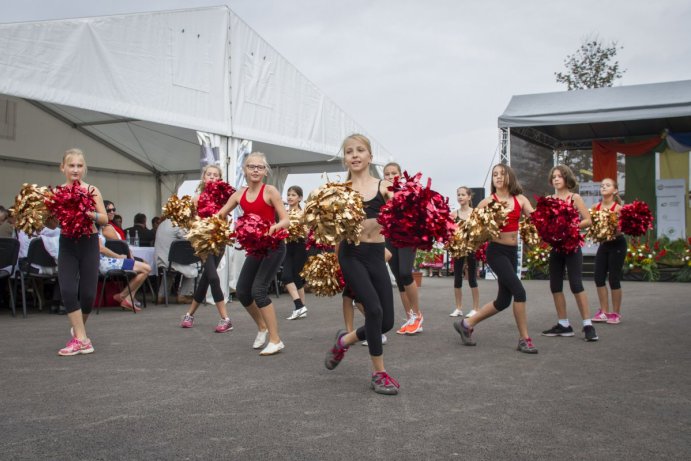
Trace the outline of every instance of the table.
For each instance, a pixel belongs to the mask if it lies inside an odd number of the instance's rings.
[[[144,262],[148,263],[151,268],[153,273],[155,273],[156,264],[155,257],[155,247],[143,247],[131,246],[129,247],[133,257],[141,258]]]

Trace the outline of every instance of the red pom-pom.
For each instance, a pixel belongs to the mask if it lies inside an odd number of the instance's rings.
[[[556,251],[566,254],[571,254],[578,250],[584,243],[584,238],[579,229],[580,217],[578,212],[572,204],[562,200],[550,197],[538,197],[535,211],[531,214],[530,219],[535,226],[539,235],[542,240],[552,246]]]
[[[628,235],[635,236],[640,236],[645,234],[648,229],[652,229],[653,225],[653,217],[648,205],[644,202],[636,200],[629,204],[624,205],[620,211],[619,223],[621,232]]]
[[[426,250],[430,250],[435,242],[447,242],[454,232],[455,227],[448,203],[448,199],[431,189],[431,177],[427,182],[426,188],[420,181],[422,172],[410,177],[406,171],[400,176],[394,178],[393,186],[388,189],[395,191],[391,200],[381,207],[377,222],[382,225],[381,233],[391,241],[395,247],[413,247]]]
[[[58,186],[52,190],[52,194],[46,197],[45,203],[50,212],[60,221],[61,234],[71,238],[79,238],[91,234],[94,221],[86,213],[95,211],[95,206],[94,193],[86,190],[79,181],[75,181],[71,186]]]
[[[485,263],[487,262],[486,251],[489,244],[489,242],[485,242],[476,250],[475,255],[476,260]]]
[[[225,181],[219,180],[215,181],[210,181],[205,184],[203,192],[199,196],[197,208],[198,208],[198,215],[203,218],[211,216],[218,212],[226,203],[229,198],[235,191],[233,187]]]
[[[244,249],[249,256],[264,257],[270,249],[277,248],[282,240],[288,237],[288,233],[286,229],[280,229],[276,231],[271,235],[267,234],[273,223],[264,220],[256,214],[249,213],[238,218],[235,231],[236,239],[237,243],[241,245],[239,249]]]

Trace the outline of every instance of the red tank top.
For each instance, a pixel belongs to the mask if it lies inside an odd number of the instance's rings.
[[[246,189],[242,195],[240,201],[240,205],[246,215],[250,213],[260,216],[264,220],[275,224],[275,211],[273,207],[265,202],[263,197],[266,184],[263,184],[259,192],[257,197],[253,202],[249,202],[246,197],[247,191],[250,189]]]
[[[508,214],[503,227],[500,230],[500,232],[517,232],[519,228],[519,222],[521,214],[521,207],[519,202],[515,196],[513,196],[514,203],[514,207],[512,211]],[[496,201],[500,201],[496,195],[497,194],[491,194]]]
[[[616,209],[617,204],[615,201],[609,211],[615,211]],[[597,211],[600,211],[602,206],[602,202],[599,202],[596,208]]]

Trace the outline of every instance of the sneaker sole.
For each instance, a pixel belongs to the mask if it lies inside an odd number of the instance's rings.
[[[575,332],[570,332],[572,333],[541,333],[541,336],[550,337],[571,337],[575,336]]]
[[[424,331],[423,327],[419,327],[419,328],[413,331],[407,331],[406,330],[405,335],[415,335]]]
[[[517,352],[518,351],[522,353],[529,354],[538,354],[538,350],[522,350],[521,348],[517,348]]]
[[[398,389],[390,389],[392,390],[386,389],[377,389],[373,384],[369,387],[376,393],[382,395],[397,395],[398,393]]]
[[[230,331],[231,331],[235,328],[231,327],[230,328],[223,330],[213,330],[217,333],[224,333]]]

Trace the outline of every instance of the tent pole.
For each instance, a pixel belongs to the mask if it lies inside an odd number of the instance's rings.
[[[510,165],[510,160],[511,156],[510,151],[510,128],[500,128],[500,141],[501,145],[500,154],[500,163]]]

